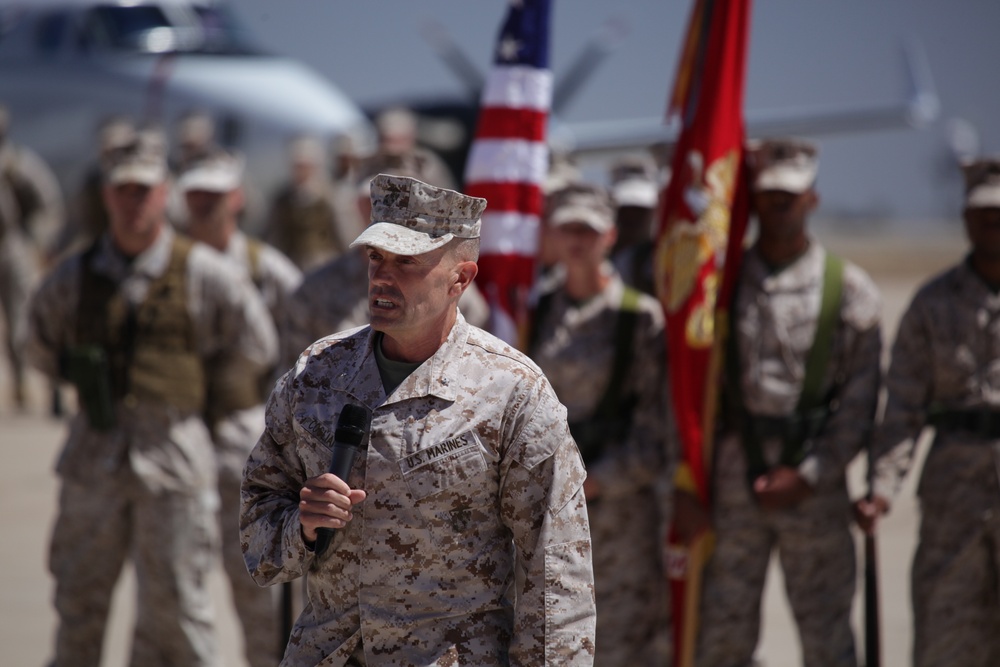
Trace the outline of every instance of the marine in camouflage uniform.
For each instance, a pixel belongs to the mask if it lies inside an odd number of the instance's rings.
[[[887,376],[887,399],[883,420],[873,442],[874,500],[866,504],[869,530],[876,511],[887,511],[912,463],[915,447],[924,426],[935,426],[936,433],[922,470],[918,491],[921,513],[918,547],[913,561],[911,586],[914,615],[913,664],[922,667],[957,665],[974,667],[1000,664],[1000,582],[1000,485],[997,478],[1000,459],[1000,323],[1000,233],[1000,159],[980,159],[965,166],[967,190],[964,215],[972,249],[968,258],[922,285],[900,321]]]
[[[218,550],[216,467],[209,433],[202,419],[206,368],[210,359],[228,357],[254,368],[267,369],[277,355],[276,332],[255,289],[210,248],[178,237],[165,222],[166,164],[161,143],[142,135],[108,167],[105,194],[112,216],[110,231],[85,252],[68,257],[46,278],[31,303],[27,358],[45,374],[74,382],[82,409],[72,422],[69,437],[56,466],[62,485],[48,563],[56,581],[55,604],[59,619],[53,665],[98,666],[113,590],[127,556],[134,560],[138,585],[137,617],[130,664],[137,666],[210,666],[219,665],[207,579]]]
[[[303,271],[308,271],[341,254],[346,250],[350,241],[357,232],[355,219],[345,217],[334,200],[334,191],[326,173],[322,148],[318,142],[310,138],[300,138],[291,143],[289,154],[292,179],[273,198],[269,219],[261,237],[282,252]]]
[[[541,371],[529,359],[486,332],[468,325],[456,308],[458,296],[475,276],[480,217],[486,202],[407,178],[379,175],[372,183],[373,223],[354,243],[369,248],[372,325],[328,337],[312,345],[277,385],[267,405],[267,428],[245,468],[241,529],[248,568],[261,585],[309,577],[309,601],[294,628],[282,665],[591,665],[594,659],[594,605],[589,532],[583,490],[585,472],[561,405]],[[328,473],[336,421],[347,404],[372,416],[367,440],[346,481]],[[327,552],[317,555],[315,544],[318,527],[337,529]]]
[[[223,564],[230,583],[234,606],[242,624],[246,659],[252,667],[272,667],[281,656],[285,637],[280,636],[278,608],[272,590],[258,586],[248,574],[243,558],[239,535],[240,487],[243,467],[252,448],[264,429],[264,402],[272,387],[275,373],[243,364],[213,364],[209,370],[206,419],[211,431],[217,458]],[[212,146],[198,159],[193,160],[178,177],[178,188],[185,200],[188,219],[185,227],[193,238],[220,252],[257,287],[275,324],[283,318],[288,298],[302,280],[301,272],[279,251],[255,239],[250,239],[237,228],[239,215],[243,208],[243,158]]]
[[[14,389],[14,401],[19,409],[26,406],[25,370],[24,359],[19,347],[24,335],[26,311],[29,298],[43,272],[58,233],[63,224],[65,213],[61,190],[54,174],[46,163],[30,148],[12,143],[7,136],[10,118],[6,107],[0,105],[0,187],[3,191],[0,204],[0,226],[0,298],[5,326],[6,351]]]
[[[586,496],[591,533],[598,618],[596,664],[603,667],[668,665],[670,658],[670,622],[666,573],[663,567],[663,539],[667,517],[668,448],[674,445],[669,407],[664,316],[658,300],[625,286],[606,258],[615,238],[612,208],[603,189],[584,183],[552,194],[555,204],[550,217],[561,262],[561,277],[552,291],[540,295],[528,353],[544,372],[567,411],[569,422],[587,467]]]
[[[413,176],[429,184],[444,188],[452,189],[456,187],[455,178],[445,161],[435,152],[418,144],[418,118],[412,110],[404,107],[391,107],[382,111],[375,120],[377,136],[377,146],[375,152],[361,163],[361,171],[362,175],[372,175],[380,173],[401,173]]]
[[[806,220],[818,201],[814,186],[817,164],[815,145],[793,140],[769,140],[750,148],[749,157],[754,179],[754,203],[761,232],[755,245],[744,254],[732,315],[734,326],[726,384],[724,424],[714,454],[712,519],[717,543],[705,569],[697,665],[723,667],[751,664],[760,631],[762,596],[771,552],[777,549],[806,667],[856,666],[855,645],[850,623],[856,569],[845,468],[863,446],[874,418],[880,379],[880,298],[870,278],[858,267],[843,261],[839,298],[828,300],[829,321],[825,363],[808,363],[823,317],[828,252],[807,235]],[[799,406],[807,383],[817,382],[819,405]]]

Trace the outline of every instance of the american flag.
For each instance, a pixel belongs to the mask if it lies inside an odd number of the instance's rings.
[[[476,134],[467,163],[465,178],[467,194],[487,199],[488,205],[482,220],[481,254],[477,282],[491,305],[490,331],[506,341],[523,348],[529,310],[529,295],[534,279],[542,200],[542,186],[548,167],[546,128],[552,95],[552,76],[549,67],[549,46],[550,0],[512,0],[498,37],[492,66],[483,92]]]

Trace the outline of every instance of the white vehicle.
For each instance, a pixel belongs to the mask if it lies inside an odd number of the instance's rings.
[[[173,124],[184,112],[203,111],[214,117],[219,141],[246,154],[247,184],[253,198],[268,197],[287,172],[286,142],[295,135],[306,134],[329,139],[346,132],[368,133],[368,121],[359,108],[327,80],[297,61],[261,51],[241,28],[229,5],[215,0],[0,0],[0,101],[11,110],[11,139],[37,151],[53,168],[67,197],[79,189],[86,167],[96,159],[96,128],[111,115],[124,115],[138,122],[160,123],[170,136]]]

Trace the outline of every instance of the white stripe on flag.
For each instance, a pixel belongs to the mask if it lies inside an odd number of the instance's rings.
[[[480,250],[482,254],[510,254],[526,256],[533,256],[537,253],[539,229],[539,220],[536,215],[513,212],[495,212],[491,213],[487,210],[482,217]]]
[[[551,104],[553,85],[552,71],[546,69],[542,70],[527,66],[507,66],[501,65],[492,69],[487,76],[486,86],[482,96],[482,107],[503,107],[517,109],[530,109],[548,113]]]
[[[544,180],[548,167],[548,148],[544,143],[521,140],[499,139],[501,140],[478,140],[472,145],[467,162],[466,183],[488,182],[507,183],[532,183],[541,184]]]

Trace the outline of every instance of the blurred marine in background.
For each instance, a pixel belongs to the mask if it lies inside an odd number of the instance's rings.
[[[298,137],[289,144],[288,153],[290,179],[273,199],[268,224],[261,237],[282,252],[302,271],[307,271],[344,253],[356,232],[352,219],[344,219],[334,201],[335,193],[327,170],[323,144],[313,137]]]
[[[24,334],[26,309],[30,295],[53,253],[57,236],[64,224],[65,212],[62,194],[55,176],[47,164],[32,149],[10,142],[8,134],[11,119],[6,107],[0,104],[0,304],[3,310],[7,359],[11,370],[14,404],[18,410],[26,407],[25,365],[19,346]]]
[[[276,376],[276,368],[264,369],[243,363],[238,358],[220,357],[208,370],[205,415],[211,432],[217,458],[223,564],[231,586],[234,606],[242,624],[246,659],[251,667],[273,667],[283,652],[283,637],[279,636],[278,611],[273,589],[261,588],[252,579],[246,569],[239,540],[239,507],[242,470],[250,451],[264,429],[264,404]],[[187,218],[184,227],[190,236],[223,254],[259,291],[275,325],[283,319],[288,298],[301,281],[301,272],[279,251],[256,239],[249,238],[238,229],[238,219],[243,206],[243,161],[241,157],[211,146],[201,156],[190,161],[179,175],[177,184],[186,204]]]
[[[54,600],[59,619],[53,665],[98,667],[113,592],[126,558],[134,559],[138,598],[130,664],[215,667],[219,660],[208,578],[218,552],[216,460],[209,431],[203,420],[207,374],[214,364],[245,365],[247,374],[269,370],[277,355],[276,334],[266,308],[251,283],[210,247],[179,237],[165,221],[168,185],[165,140],[145,131],[106,164],[104,196],[110,216],[110,229],[85,251],[66,258],[47,276],[31,301],[26,357],[47,376],[64,379],[75,385],[80,408],[56,467],[61,483],[58,514],[52,536],[48,563],[56,583]]]
[[[875,416],[880,380],[880,296],[870,278],[860,268],[831,254],[808,234],[807,220],[819,201],[815,183],[818,167],[817,146],[797,139],[774,139],[748,145],[753,204],[758,223],[756,243],[744,253],[731,313],[733,324],[726,355],[720,431],[714,456],[712,521],[717,543],[705,569],[697,659],[698,667],[722,667],[751,664],[760,633],[762,597],[771,554],[777,548],[789,601],[802,646],[804,666],[851,667],[857,664],[850,615],[856,588],[856,568],[845,469],[865,444]],[[685,535],[708,520],[694,495],[678,492],[675,503],[676,527]]]
[[[616,235],[611,203],[604,188],[581,183],[551,193],[549,222],[559,263],[549,280],[555,286],[539,295],[527,353],[541,367],[567,411],[571,431],[588,470],[584,486],[591,533],[598,616],[595,664],[605,667],[636,665],[655,667],[670,663],[669,600],[662,548],[668,513],[668,463],[674,443],[668,393],[665,326],[662,308],[654,298],[626,285],[607,259]]]
[[[997,573],[1000,567],[1000,323],[1000,158],[974,160],[964,166],[966,192],[963,215],[971,249],[965,260],[926,282],[917,292],[900,321],[887,376],[887,399],[883,420],[873,442],[874,498],[857,502],[861,527],[871,531],[878,515],[887,512],[913,462],[916,445],[924,427],[934,426],[936,434],[922,471],[918,491],[921,521],[918,546],[912,567],[913,664],[918,667],[954,665],[981,667],[1000,664],[1000,605]]]

